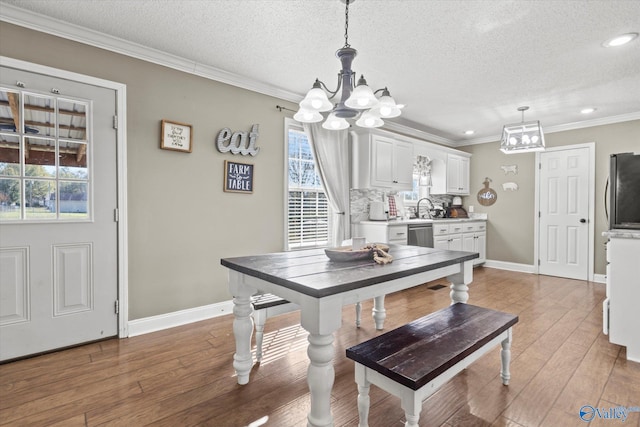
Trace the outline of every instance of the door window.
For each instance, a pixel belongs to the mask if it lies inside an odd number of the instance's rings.
[[[0,88],[0,221],[85,221],[91,219],[90,178],[90,102],[82,100],[65,98],[37,93]]]

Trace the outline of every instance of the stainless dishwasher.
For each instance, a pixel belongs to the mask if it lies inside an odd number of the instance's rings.
[[[433,225],[430,223],[426,224],[408,224],[408,245],[434,248],[433,233]]]

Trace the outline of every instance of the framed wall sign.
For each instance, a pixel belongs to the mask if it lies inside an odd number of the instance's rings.
[[[253,179],[254,165],[235,162],[224,160],[224,192],[253,193]]]
[[[178,151],[192,153],[192,125],[165,120],[161,120],[161,143],[160,148],[168,150]]]

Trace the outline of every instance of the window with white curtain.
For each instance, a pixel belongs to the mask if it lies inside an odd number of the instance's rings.
[[[286,217],[285,234],[286,250],[299,249],[328,246],[330,233],[330,210],[325,192],[319,176],[316,171],[316,166],[306,133],[298,123],[290,119],[285,120],[287,162],[286,193]]]

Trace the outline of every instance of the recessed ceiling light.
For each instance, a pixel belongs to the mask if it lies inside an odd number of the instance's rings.
[[[621,46],[630,42],[636,38],[638,37],[638,33],[632,32],[634,33],[629,33],[618,36],[608,40],[603,44],[606,47],[614,47]]]
[[[596,111],[596,108],[585,108],[581,110],[580,113],[584,114],[588,114],[592,113]]]
[[[472,135],[476,132],[473,130],[468,130],[463,133],[466,135]]]

